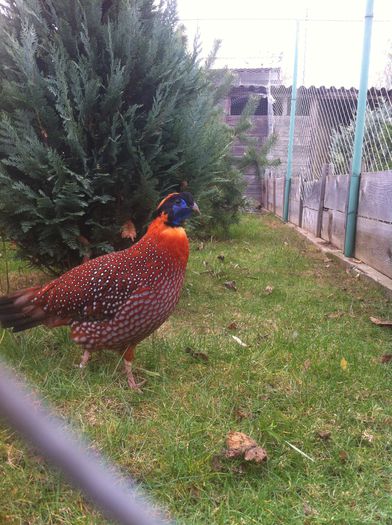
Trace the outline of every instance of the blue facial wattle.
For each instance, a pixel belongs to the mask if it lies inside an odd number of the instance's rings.
[[[188,207],[187,203],[183,200],[180,201],[182,202],[178,204],[174,204],[172,208],[173,214],[172,224],[176,226],[178,226],[188,218],[192,213],[192,209]]]

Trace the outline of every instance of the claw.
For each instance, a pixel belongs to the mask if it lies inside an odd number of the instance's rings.
[[[148,381],[145,379],[143,380],[138,383],[137,383],[132,374],[132,378],[130,377],[128,377],[128,384],[130,388],[140,393],[143,393],[141,389],[141,387]]]
[[[128,380],[128,384],[131,389],[136,391],[140,393],[142,393],[141,387],[145,384],[147,380],[145,379],[138,383],[136,381],[133,375],[132,370],[132,364],[131,362],[124,359],[124,365]]]
[[[85,350],[82,357],[80,364],[79,363],[79,368],[85,368],[88,363],[89,359],[90,361],[91,353],[87,350]]]

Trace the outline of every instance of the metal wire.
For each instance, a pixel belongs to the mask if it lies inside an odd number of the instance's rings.
[[[296,107],[292,175],[301,177],[305,194],[308,183],[317,179],[321,176],[324,164],[329,164],[329,172],[338,175],[350,175],[353,152],[358,91],[357,87],[346,87],[326,86],[321,83],[316,86],[308,85],[298,87]],[[385,34],[379,34],[376,29],[374,33],[372,48],[373,87],[368,89],[362,164],[362,172],[381,172],[392,168],[392,45],[385,42]],[[317,70],[317,75],[321,75],[324,70],[325,80],[334,68],[339,71],[358,64],[358,81],[359,71],[360,47],[356,57],[346,44],[349,26],[345,27],[343,23],[336,27],[331,24],[329,31],[335,45],[340,42],[341,54],[332,56],[328,45],[320,46],[320,37],[310,19],[301,24],[299,76],[306,83],[307,78],[315,79],[316,55],[322,67]],[[281,165],[273,170],[274,174],[279,177],[285,176],[286,167],[284,151],[287,145],[287,137],[289,126],[291,87],[282,86],[272,86],[271,91],[275,102],[273,108],[273,126],[278,138],[278,144],[271,153],[271,157],[279,157],[282,161]],[[376,71],[380,72],[380,50],[385,50],[384,75],[379,76],[379,81],[373,82],[377,78]],[[358,34],[350,35],[350,40],[358,38]],[[286,78],[286,84],[290,86],[290,78]],[[389,63],[386,56],[389,50]]]
[[[159,511],[148,502],[132,482],[123,478],[113,465],[107,465],[102,457],[97,454],[93,456],[88,451],[88,445],[80,441],[67,429],[62,421],[56,418],[41,406],[41,402],[22,384],[21,380],[17,380],[10,370],[0,363],[0,416],[4,417],[12,428],[16,430],[35,447],[52,463],[61,469],[73,484],[84,492],[102,511],[106,517],[117,522],[122,525],[166,525],[170,523],[159,516]]]

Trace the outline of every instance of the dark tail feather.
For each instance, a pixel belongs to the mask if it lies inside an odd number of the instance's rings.
[[[0,297],[0,323],[3,328],[12,328],[15,333],[42,324],[46,317],[45,312],[39,307],[30,302],[41,287],[38,286],[27,289],[21,290],[9,296]]]

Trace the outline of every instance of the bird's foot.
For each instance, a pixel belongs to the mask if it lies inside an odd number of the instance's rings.
[[[142,393],[141,387],[145,384],[147,380],[145,379],[139,382],[136,382],[132,370],[132,364],[131,362],[124,359],[124,365],[127,376],[128,382],[129,387],[133,390],[138,391],[136,392]]]
[[[128,384],[130,388],[140,393],[142,393],[141,387],[145,384],[147,380],[145,379],[137,383],[132,375],[130,378],[128,375]]]
[[[80,364],[79,363],[79,368],[85,368],[89,360],[90,360],[91,354],[88,350],[85,350],[82,357]]]

